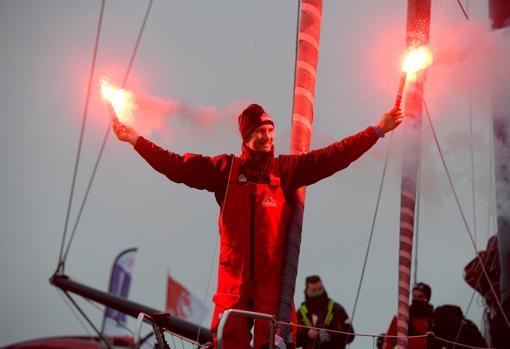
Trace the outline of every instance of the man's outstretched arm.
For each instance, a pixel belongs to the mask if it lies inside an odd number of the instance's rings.
[[[231,157],[221,156],[212,158],[196,154],[188,154],[181,155],[168,151],[160,147],[141,136],[131,127],[123,124],[117,120],[113,122],[113,130],[119,140],[132,144],[137,152],[157,171],[164,175],[173,182],[186,184],[188,186],[198,189],[204,189],[213,192],[220,190],[225,183],[224,175],[223,174],[228,167],[227,160]]]
[[[335,173],[347,167],[361,156],[367,151],[376,143],[378,139],[394,129],[401,123],[403,119],[401,110],[393,108],[386,112],[375,126],[371,126],[364,130],[354,135],[347,137],[324,148],[313,150],[305,154],[293,156],[283,156],[282,160],[284,161],[283,167],[288,176],[285,185],[289,190],[294,190],[302,186],[310,185]]]

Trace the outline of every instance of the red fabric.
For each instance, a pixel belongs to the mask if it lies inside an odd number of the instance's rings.
[[[474,289],[480,293],[486,300],[489,306],[495,306],[497,303],[492,292],[491,285],[497,295],[500,295],[500,276],[501,270],[499,261],[499,257],[497,239],[497,235],[493,235],[488,241],[486,250],[478,253],[480,258],[476,257],[467,264],[464,268],[465,273],[464,276],[465,281]],[[480,264],[480,259],[485,268],[490,279],[489,282],[483,272],[483,268]]]
[[[280,169],[281,179],[281,185],[285,193],[289,194],[302,186],[307,186],[315,183],[347,167],[373,146],[378,138],[372,126],[367,129],[320,149],[313,150],[305,154],[297,155],[280,155],[272,161],[277,162]],[[213,192],[217,201],[220,206],[225,194],[226,186],[233,156],[227,154],[211,157],[188,153],[181,155],[168,151],[140,136],[134,148],[153,168],[164,175],[173,182],[182,183],[190,187]],[[258,182],[256,179],[251,179],[248,175],[248,180]]]
[[[410,327],[412,326],[416,331],[420,330],[420,334],[425,334],[429,329],[428,320],[425,318],[412,318],[410,321]],[[427,337],[421,337],[419,338],[409,338],[408,343],[408,349],[427,349]],[[383,344],[382,349],[394,349],[397,344],[397,337],[385,337]],[[395,316],[392,320],[388,329],[387,335],[393,336],[397,336],[397,317]]]
[[[222,311],[231,308],[247,310],[276,315],[279,308],[283,255],[286,232],[286,224],[289,210],[280,183],[278,166],[274,167],[270,177],[270,184],[264,184],[247,182],[245,177],[239,173],[240,160],[236,158],[233,164],[224,206],[220,214],[219,225],[221,235],[217,292],[213,299],[216,305],[211,326],[215,336]],[[250,322],[247,318],[231,316],[223,332],[225,349],[239,349],[250,348]],[[269,336],[269,321],[256,319],[255,324],[254,349],[268,342]]]

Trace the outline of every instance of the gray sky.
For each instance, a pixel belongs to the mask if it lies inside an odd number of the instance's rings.
[[[36,337],[85,333],[57,291],[47,282],[56,267],[65,217],[100,6],[100,1],[56,1],[0,0],[0,153],[1,169],[0,192],[0,345]],[[239,152],[240,142],[234,118],[246,100],[262,103],[277,123],[276,153],[287,153],[289,145],[297,1],[190,1],[172,2],[155,0],[127,87],[162,99],[177,99],[196,106],[210,106],[226,117],[211,127],[180,117],[166,120],[163,127],[146,136],[176,152],[196,152],[210,155]],[[129,146],[110,138],[67,261],[66,272],[78,281],[106,290],[112,261],[119,251],[136,245],[139,249],[130,298],[161,310],[164,306],[167,271],[208,303],[216,287],[217,231],[217,206],[212,194],[172,183],[153,171]],[[398,82],[400,59],[405,44],[406,1],[324,1],[312,147],[322,146],[374,124],[393,101]],[[320,274],[330,295],[351,313],[367,243],[388,141],[387,136],[350,168],[308,189],[302,247],[295,303],[301,303],[305,275]],[[472,182],[470,162],[469,89],[471,85],[474,143],[477,242],[483,247],[494,227],[490,179],[490,109],[483,69],[489,65],[486,56],[431,67],[425,95],[464,210],[473,231]],[[457,304],[465,310],[473,291],[463,282],[463,268],[475,255],[454,201],[426,122],[423,135],[422,199],[420,206],[418,279],[432,285],[432,304]],[[405,149],[396,130],[374,238],[354,325],[358,333],[384,333],[396,309],[399,201],[401,154]],[[111,0],[106,3],[95,80],[116,66],[115,74],[123,76],[146,8],[146,1]],[[465,37],[485,39],[488,26],[486,2],[470,2],[469,9],[474,25],[468,28],[455,0],[433,2],[431,44],[441,48],[458,46],[478,51]],[[95,83],[89,111],[71,220],[73,224],[109,118]],[[482,302],[477,296],[467,317],[480,324]],[[85,302],[80,302],[98,325],[103,314]],[[371,339],[357,338],[351,348],[365,348]],[[213,274],[208,284],[212,262]]]

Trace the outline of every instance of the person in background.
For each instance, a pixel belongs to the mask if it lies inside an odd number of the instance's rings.
[[[354,340],[354,330],[350,320],[346,312],[342,306],[329,297],[323,285],[321,278],[317,275],[307,276],[305,283],[305,300],[297,310],[298,325],[307,327],[298,327],[296,346],[306,349],[343,349],[346,345]],[[346,332],[351,334],[334,333],[327,330]]]
[[[426,335],[431,331],[433,315],[433,307],[430,303],[431,293],[431,287],[423,282],[419,282],[413,287],[412,294],[412,302],[409,308],[409,313],[408,336],[413,336]],[[394,349],[397,344],[397,337],[387,337],[390,336],[397,336],[397,318],[395,315],[391,322],[382,345],[382,349]],[[419,337],[417,338],[409,338],[408,345],[409,349],[428,349],[428,341],[427,337]]]
[[[477,326],[471,321],[465,318],[460,307],[453,305],[443,305],[435,309],[433,314],[432,331],[435,337],[432,341],[431,349],[449,349],[458,348],[460,346],[453,344],[440,340],[443,339],[453,342],[475,347],[487,347],[487,343],[481,334]]]

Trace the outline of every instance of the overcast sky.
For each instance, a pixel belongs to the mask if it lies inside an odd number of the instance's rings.
[[[47,280],[56,268],[68,202],[101,1],[0,0],[0,164],[0,345],[37,337],[86,333],[59,293]],[[206,122],[183,115],[170,116],[159,126],[144,134],[170,151],[208,154],[240,153],[240,139],[234,122],[241,107],[252,101],[262,103],[276,122],[276,153],[288,153],[292,99],[297,1],[155,1],[126,87],[140,94],[182,102],[221,117]],[[209,305],[216,286],[218,208],[213,195],[170,182],[147,165],[129,145],[110,137],[66,263],[66,274],[91,286],[106,290],[113,258],[124,248],[139,247],[129,299],[163,310],[167,271]],[[429,69],[425,96],[464,211],[479,246],[484,248],[489,235],[495,232],[490,175],[490,107],[485,69],[492,64],[489,58],[470,54],[486,51],[489,25],[486,1],[468,2],[472,21],[468,24],[455,0],[432,1],[431,46],[446,58],[445,48],[468,50],[464,61],[448,60]],[[393,102],[399,79],[399,67],[405,41],[406,1],[324,1],[312,147],[321,147],[374,124]],[[352,312],[389,140],[387,136],[347,170],[308,188],[302,246],[295,301],[301,303],[305,275],[320,274],[330,296]],[[428,125],[424,122],[419,225],[418,279],[432,285],[432,304],[458,304],[465,311],[473,292],[463,280],[463,268],[475,255],[443,170]],[[396,310],[401,156],[406,149],[398,137],[405,124],[394,133],[389,165],[354,326],[359,333],[374,334],[385,332]],[[106,4],[70,227],[74,222],[109,119],[100,97],[97,83],[102,74],[111,73],[120,85],[146,9],[147,1],[110,0]],[[479,325],[481,318],[481,299],[476,296],[468,316]],[[103,314],[87,303],[79,301],[98,326]],[[371,339],[357,338],[351,349],[372,346]],[[471,139],[469,119],[470,100],[474,132]],[[474,182],[471,173],[471,144],[474,152]],[[476,219],[472,216],[475,197]],[[134,117],[144,119],[141,112]]]

